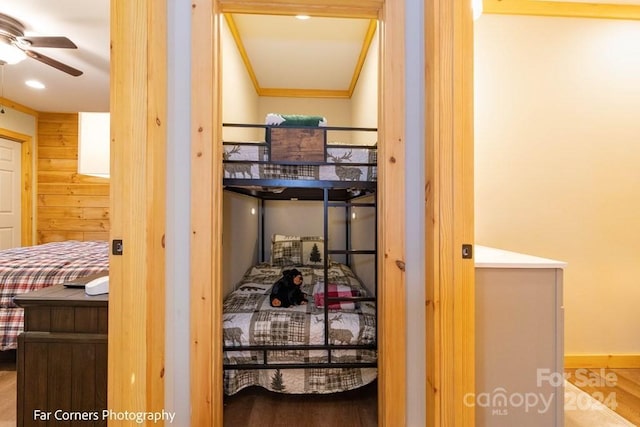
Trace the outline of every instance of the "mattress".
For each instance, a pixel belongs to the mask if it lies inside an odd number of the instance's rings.
[[[46,287],[72,280],[76,278],[108,270],[109,261],[108,242],[104,241],[64,241],[32,246],[14,248],[0,251],[0,351],[17,348],[17,336],[23,331],[23,310],[14,304],[13,299],[16,295],[37,290]]]
[[[224,145],[224,159],[228,161],[224,163],[224,178],[266,180],[277,179],[300,180],[343,181],[357,182],[362,181],[371,182],[377,180],[377,171],[376,167],[377,153],[376,148],[368,146],[338,147],[326,146],[326,164],[279,164],[269,163],[270,158],[268,145],[263,143],[239,144]]]
[[[316,285],[324,279],[323,268],[295,267],[303,273],[304,282],[302,290],[308,295],[309,304],[284,308],[270,307],[269,296],[272,285],[281,277],[282,270],[290,267],[275,267],[268,264],[258,264],[247,271],[237,287],[224,301],[223,332],[225,346],[276,345],[290,345],[305,346],[325,343],[324,309],[314,305],[313,291],[322,288]],[[272,391],[284,393],[333,393],[357,388],[373,381],[377,375],[377,369],[369,367],[278,369],[276,364],[293,363],[326,363],[328,357],[327,350],[301,349],[267,350],[268,363],[273,363],[274,369],[224,370],[224,393],[231,395],[248,386],[257,385]],[[345,305],[351,308],[328,309],[329,344],[342,345],[352,344],[376,345],[376,312],[374,302],[368,301]],[[368,292],[348,266],[333,262],[328,271],[328,283],[353,290],[354,295],[367,296]],[[376,350],[358,348],[333,350],[331,354],[332,362],[342,363],[376,362]],[[245,351],[225,351],[224,364],[262,364],[264,360],[264,351],[243,350]]]

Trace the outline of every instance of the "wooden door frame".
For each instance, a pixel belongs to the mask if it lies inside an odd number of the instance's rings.
[[[21,190],[21,246],[27,246],[35,244],[33,238],[34,210],[33,195],[34,197],[33,182],[33,155],[34,151],[33,140],[31,136],[6,129],[0,127],[0,137],[19,143],[21,146],[21,181],[20,186]]]
[[[379,199],[379,313],[378,422],[382,426],[402,426],[406,424],[406,334],[397,332],[406,330],[406,313],[404,265],[404,242],[405,230],[404,207],[405,184],[404,179],[404,90],[404,1],[322,0],[298,1],[295,6],[285,1],[246,2],[235,0],[193,1],[192,28],[192,155],[191,326],[191,389],[192,425],[222,426],[222,296],[221,273],[222,185],[221,127],[220,26],[221,13],[275,13],[286,14],[305,13],[311,15],[378,19],[380,24],[381,55],[380,60],[379,143],[379,179],[378,183]]]
[[[117,413],[138,413],[161,412],[165,410],[165,247],[166,208],[167,74],[167,5],[165,1],[150,1],[110,0],[111,55],[110,64],[111,161],[110,166],[110,240],[122,240],[122,254],[110,254],[109,265],[108,367],[107,408]],[[131,425],[132,421],[125,419],[108,419],[109,427]],[[146,420],[142,425],[154,425],[153,421]]]
[[[428,426],[475,426],[475,407],[465,404],[467,393],[475,393],[475,292],[474,283],[475,267],[473,259],[462,259],[462,244],[474,244],[473,165],[473,23],[470,0],[435,0],[425,3],[425,89],[426,181],[425,196],[426,218],[426,325],[427,389],[426,402]]]
[[[161,411],[164,407],[164,321],[165,287],[164,268],[166,105],[166,2],[111,0],[111,110],[112,114],[111,193],[111,239],[124,239],[124,256],[111,256],[110,274],[108,407],[115,411]],[[473,409],[463,406],[463,395],[473,391],[473,261],[460,259],[460,244],[472,241],[473,217],[472,132],[472,49],[470,7],[466,0],[438,0],[425,3],[426,112],[425,119],[427,184],[425,189],[427,292],[427,425],[473,426]],[[221,254],[222,170],[220,136],[220,76],[219,19],[212,19],[222,13],[255,10],[256,4],[274,11],[291,11],[292,5],[286,1],[192,0],[191,209],[191,343],[190,348],[191,426],[222,426]],[[381,103],[380,192],[380,274],[381,281],[380,344],[379,426],[406,426],[406,380],[404,244],[404,203],[391,203],[404,200],[404,60],[381,62]],[[296,5],[313,13],[380,19],[383,55],[404,57],[404,0],[299,0]]]

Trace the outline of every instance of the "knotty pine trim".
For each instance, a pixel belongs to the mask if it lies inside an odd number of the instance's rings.
[[[348,89],[340,90],[316,89],[284,88],[265,88],[261,87],[245,48],[240,34],[232,14],[225,12],[224,17],[237,48],[251,81],[258,96],[279,97],[308,98],[325,98],[350,99],[353,93],[363,66],[371,43],[375,34],[377,26],[377,20],[371,19],[364,39],[360,54],[353,73]]]
[[[109,331],[108,352],[108,408],[114,411],[145,412],[162,411],[165,407],[164,361],[165,357],[165,265],[164,237],[166,218],[166,118],[167,98],[166,21],[167,1],[150,1],[111,0],[110,9],[111,25],[110,100],[111,122],[111,181],[110,208],[111,220],[110,239],[123,239],[123,255],[110,255]],[[109,426],[131,425],[130,421],[109,420]]]
[[[532,0],[483,0],[483,14],[528,15],[554,17],[573,17],[607,19],[615,19],[636,20],[640,19],[640,6],[631,4],[590,3],[576,2],[546,1]]]
[[[379,426],[404,426],[406,421],[406,346],[404,334],[398,334],[396,328],[404,329],[406,316],[404,264],[404,116],[404,0],[383,2],[354,0],[345,1],[311,0],[291,4],[277,1],[266,2],[221,1],[195,0],[192,9],[192,41],[194,56],[192,60],[192,199],[191,282],[191,381],[192,425],[222,425],[221,319],[222,315],[221,252],[221,234],[222,222],[221,195],[222,159],[218,136],[221,132],[219,64],[219,26],[222,12],[281,13],[301,13],[299,5],[305,5],[304,12],[323,11],[320,16],[334,16],[379,18],[381,27],[381,46],[388,52],[385,60],[381,61],[380,139],[380,160],[379,201],[380,229],[380,282],[385,286],[381,290],[380,307]],[[377,6],[374,14],[363,14],[363,10]]]
[[[222,147],[220,143],[222,129],[221,106],[221,70],[220,37],[222,16],[216,0],[192,0],[192,26],[191,103],[191,243],[190,314],[191,324],[190,351],[191,426],[223,426],[222,337],[222,259],[221,255],[222,221]]]
[[[303,14],[315,17],[332,17],[377,19],[380,11],[384,6],[385,0],[297,0],[293,2],[290,0],[269,0],[265,1],[259,0],[220,0],[216,2],[220,8],[220,12],[227,13],[239,13],[280,14],[291,15]]]
[[[356,86],[363,67],[368,54],[368,52],[374,37],[377,31],[377,20],[370,20],[361,51],[348,90],[349,98],[351,98]]]
[[[427,426],[433,427],[446,425],[475,426],[474,407],[464,406],[464,395],[475,391],[475,320],[474,264],[472,259],[461,259],[461,244],[473,242],[473,25],[469,3],[462,0],[436,0],[425,4],[425,122],[426,144],[425,157],[427,178],[425,190],[426,225],[426,260],[426,347],[427,393],[426,400]]]
[[[406,334],[397,331],[406,331],[405,231],[405,91],[409,89],[405,87],[405,1],[386,1],[380,13],[380,37],[378,132],[379,137],[378,148],[378,257],[379,279],[377,306],[378,310],[378,424],[385,427],[406,426],[406,381],[408,370],[406,363]]]
[[[593,354],[589,355],[565,355],[564,359],[565,369],[582,368],[640,368],[640,354]]]
[[[2,97],[0,97],[0,105],[10,108],[35,117],[37,118],[39,114],[38,112],[30,108],[23,105]]]

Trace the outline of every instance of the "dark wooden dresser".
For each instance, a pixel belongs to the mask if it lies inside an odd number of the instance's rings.
[[[82,288],[67,288],[62,285],[57,285],[14,297],[14,302],[25,309],[24,331],[18,338],[17,377],[17,427],[38,426],[97,426],[106,425],[101,412],[106,409],[107,393],[107,340],[108,318],[108,295],[87,296]]]

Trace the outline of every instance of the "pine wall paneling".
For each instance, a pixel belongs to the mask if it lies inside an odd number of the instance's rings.
[[[110,224],[109,215],[109,179],[77,174],[78,143],[78,115],[74,113],[65,114],[57,113],[40,113],[38,117],[37,168],[37,244],[55,241],[68,240],[108,240]]]

